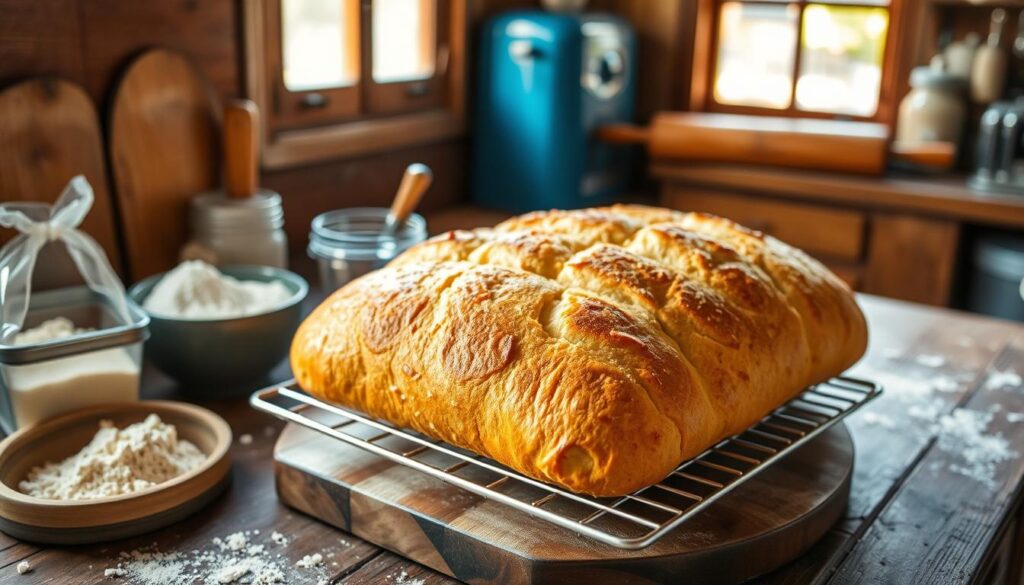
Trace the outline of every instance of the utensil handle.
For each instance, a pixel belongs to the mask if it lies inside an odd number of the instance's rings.
[[[239,99],[230,101],[225,107],[223,123],[223,141],[225,190],[230,198],[247,198],[256,191],[258,182],[258,140],[259,114],[255,103],[250,100]]]
[[[423,195],[432,183],[433,177],[431,169],[422,163],[415,163],[408,166],[404,174],[397,193],[389,211],[388,222],[390,229],[395,230],[403,224],[419,203]]]

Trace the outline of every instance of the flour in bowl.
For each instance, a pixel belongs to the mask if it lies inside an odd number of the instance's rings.
[[[19,489],[24,493],[34,497],[57,500],[86,500],[134,493],[165,482],[190,471],[201,465],[206,457],[194,444],[178,438],[176,427],[163,422],[157,415],[151,414],[143,421],[118,430],[110,420],[101,421],[99,430],[88,445],[76,454],[60,462],[50,462],[32,469],[25,480],[19,483]]]
[[[163,277],[144,301],[144,308],[154,315],[180,319],[214,319],[233,318],[264,313],[273,309],[292,296],[292,292],[280,282],[241,281],[221,273],[217,268],[199,260],[190,260],[182,263]]]

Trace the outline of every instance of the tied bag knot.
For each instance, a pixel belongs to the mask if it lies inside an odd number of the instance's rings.
[[[63,242],[80,274],[88,287],[108,300],[114,314],[122,324],[130,323],[131,319],[125,298],[125,291],[102,249],[93,238],[77,229],[91,208],[94,200],[93,190],[85,178],[80,175],[73,178],[53,205],[14,202],[0,204],[0,226],[14,229],[21,233],[0,249],[0,331],[5,341],[23,327],[30,301],[32,277],[39,252],[48,243]]]

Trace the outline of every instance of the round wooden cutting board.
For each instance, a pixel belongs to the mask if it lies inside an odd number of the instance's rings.
[[[738,583],[777,568],[802,554],[841,517],[847,502],[853,466],[853,443],[845,426],[839,424],[741,486],[651,546],[634,552],[608,546],[474,495],[426,475],[292,424],[283,431],[274,452],[278,494],[283,502],[314,517],[458,579],[473,583],[666,583],[713,584]]]

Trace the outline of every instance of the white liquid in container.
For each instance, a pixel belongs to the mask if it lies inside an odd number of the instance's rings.
[[[32,364],[16,366],[10,365],[6,367],[7,385],[12,409],[16,425],[21,428],[63,413],[100,403],[134,401],[138,399],[140,367],[124,348],[111,348]]]
[[[15,428],[22,428],[54,416],[96,404],[138,400],[141,356],[141,347],[137,345],[98,350],[21,365],[7,364],[1,369]],[[65,338],[80,333],[68,319],[58,318],[45,322],[36,328],[18,334],[15,339],[16,344],[30,344]]]

